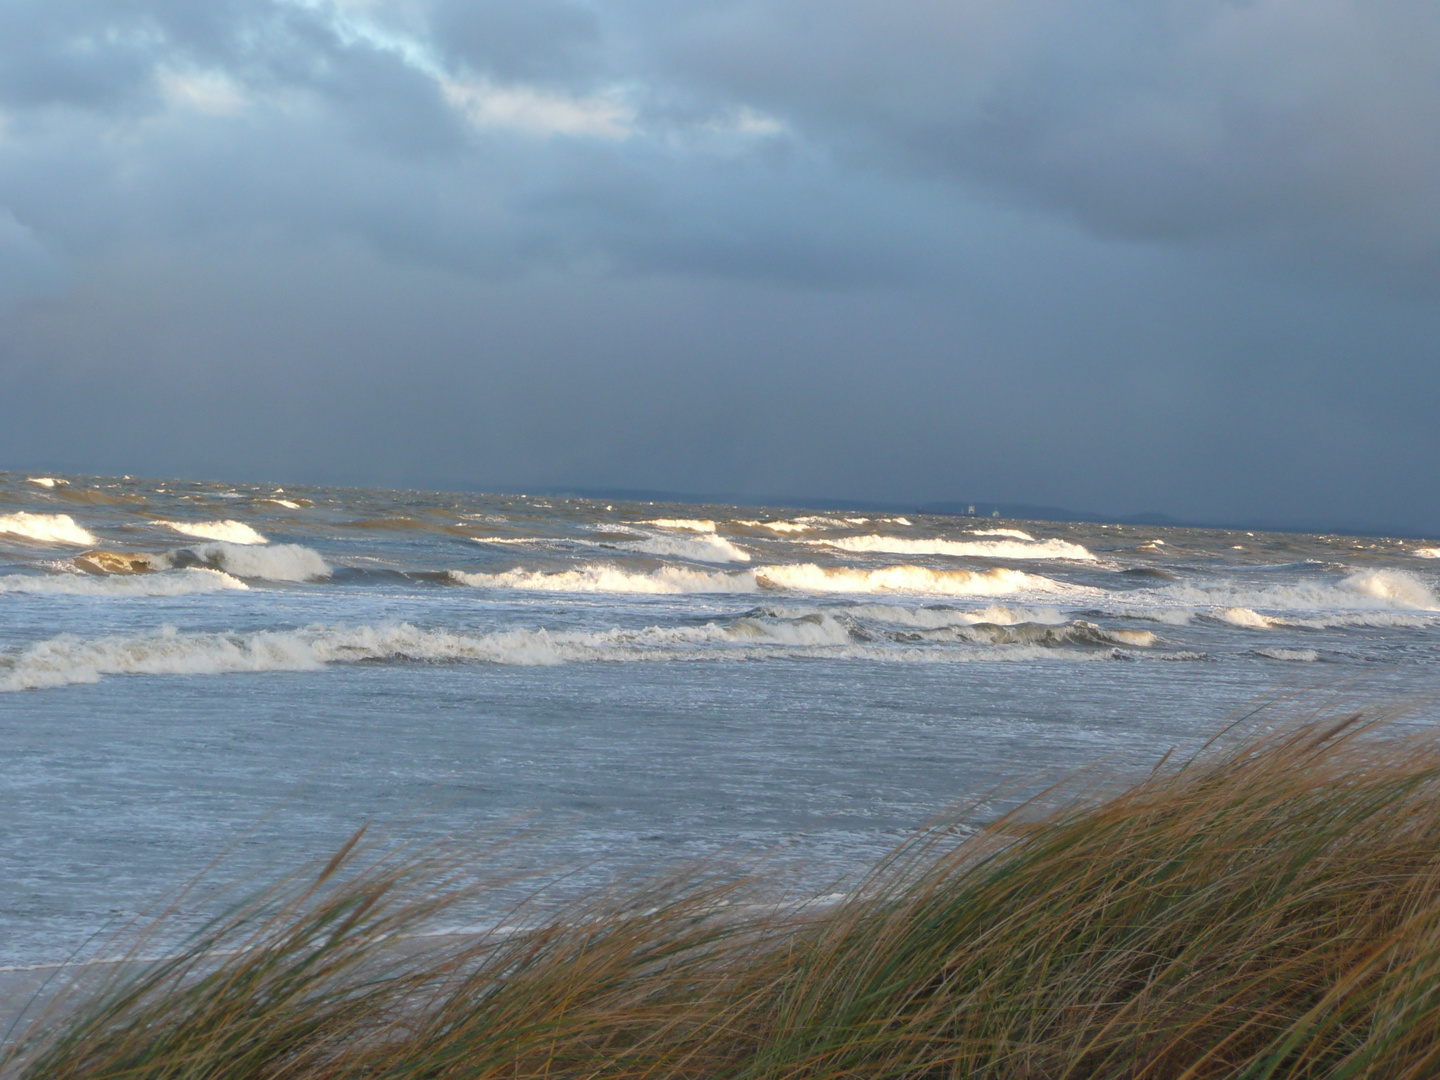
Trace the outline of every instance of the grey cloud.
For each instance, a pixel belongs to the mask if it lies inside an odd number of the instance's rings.
[[[0,459],[9,466],[498,487],[612,486],[918,500],[967,497],[1197,516],[1356,519],[1440,528],[1433,418],[1439,277],[1435,11],[1391,0],[1339,7],[1192,0],[1156,5],[1068,0],[856,0],[330,3],[63,0],[0,10]],[[616,108],[616,130],[589,134],[466,117],[455,87],[513,91],[522,110]]]
[[[667,21],[663,61],[677,79],[701,73],[720,92],[746,98],[810,127],[825,126],[998,194],[1069,212],[1103,232],[1140,238],[1186,238],[1233,231],[1256,233],[1323,224],[1355,241],[1382,235],[1391,247],[1440,239],[1440,10],[1403,1],[1343,6],[1197,0],[1171,4],[1080,3],[1069,0],[926,2],[897,6],[872,0],[743,2],[695,5]]]
[[[593,8],[565,0],[443,0],[435,5],[428,19],[429,33],[439,53],[452,63],[508,80],[553,81],[569,85],[582,84],[605,72],[608,66],[598,54],[602,38],[601,18]]]

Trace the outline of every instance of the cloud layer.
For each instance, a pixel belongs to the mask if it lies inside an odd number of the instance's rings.
[[[1439,483],[1419,463],[1440,448],[1424,402],[1434,400],[1440,215],[1440,8],[1403,2],[966,0],[706,0],[471,0],[26,1],[0,12],[0,371],[19,392],[0,404],[0,459],[17,466],[500,487],[595,485],[890,499],[994,498],[1217,517],[1271,516],[1440,530]]]

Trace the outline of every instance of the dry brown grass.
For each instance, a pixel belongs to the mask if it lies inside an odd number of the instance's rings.
[[[293,881],[214,926],[180,955],[131,973],[58,1019],[32,1024],[0,1069],[20,1078],[478,1078],[483,1077],[764,1078],[1001,1077],[1005,1078],[1424,1077],[1440,1075],[1440,735],[1351,717],[1233,741],[1106,796],[1080,796],[1044,813],[1034,802],[973,835],[936,826],[895,852],[840,903],[806,908],[755,905],[745,883],[706,873],[613,893],[522,932],[486,937],[418,936],[469,890],[464,862],[384,858],[362,868],[359,848],[348,848],[308,882]]]

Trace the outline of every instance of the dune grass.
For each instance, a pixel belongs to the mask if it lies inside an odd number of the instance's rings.
[[[473,865],[432,856],[371,859],[353,842],[316,876],[291,880],[212,926],[176,957],[133,968],[77,1004],[32,1022],[8,1050],[0,1074],[21,1078],[464,1078],[477,1077],[756,1078],[1428,1077],[1440,1074],[1440,735],[1355,716],[1231,740],[1120,789],[1031,802],[977,832],[934,826],[900,848],[840,901],[805,906],[758,903],[755,882],[701,871],[655,884],[624,887],[521,930],[480,935],[426,933],[472,890]]]

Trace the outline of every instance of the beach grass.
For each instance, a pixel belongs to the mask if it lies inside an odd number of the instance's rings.
[[[10,1042],[0,1074],[20,1078],[465,1078],[474,1077],[759,1078],[1432,1077],[1440,1074],[1440,737],[1430,727],[1354,715],[1231,732],[1196,755],[1120,784],[1092,776],[1051,790],[978,829],[940,821],[903,845],[842,897],[812,903],[774,902],[760,877],[701,867],[657,882],[624,884],[537,922],[522,913],[491,933],[438,932],[484,874],[462,855],[376,854],[357,838],[320,871],[293,878],[228,914],[167,959],[133,964],[28,1022]]]

